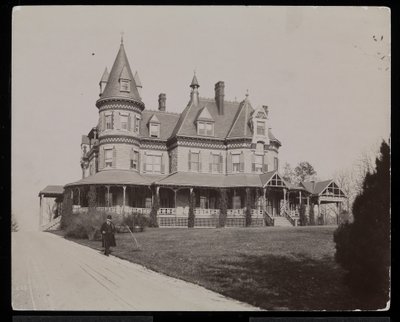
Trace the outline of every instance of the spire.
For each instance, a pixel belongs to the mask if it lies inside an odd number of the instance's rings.
[[[196,106],[199,102],[199,94],[198,89],[200,86],[198,83],[198,82],[195,71],[194,70],[194,75],[191,83],[190,86],[192,89],[191,93],[190,95],[192,104]]]
[[[194,75],[192,81],[190,85],[190,87],[194,89],[195,88],[199,88],[200,86],[197,79],[196,74],[196,73],[194,70]]]
[[[136,100],[141,101],[140,95],[137,88],[137,85],[133,76],[125,51],[123,43],[123,39],[121,36],[121,42],[119,50],[113,65],[109,74],[107,83],[101,96],[101,99],[114,97],[118,97]],[[122,85],[126,85],[122,91]],[[122,84],[121,80],[123,80],[125,84]]]

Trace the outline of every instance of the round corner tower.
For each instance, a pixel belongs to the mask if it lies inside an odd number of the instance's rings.
[[[100,87],[100,98],[96,101],[96,105],[99,111],[98,133],[99,145],[99,171],[110,169],[133,170],[139,171],[138,165],[139,143],[140,124],[142,112],[145,106],[141,99],[140,92],[142,86],[139,78],[137,72],[133,75],[126,55],[123,43],[121,42],[120,48],[111,70],[109,74],[106,68],[99,83]]]

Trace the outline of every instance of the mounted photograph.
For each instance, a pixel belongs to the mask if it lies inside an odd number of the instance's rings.
[[[390,120],[391,44],[390,9],[382,7],[196,6],[14,6],[12,25],[12,302],[13,310],[75,311],[325,311],[386,310],[390,308],[391,229],[390,224],[391,137]]]

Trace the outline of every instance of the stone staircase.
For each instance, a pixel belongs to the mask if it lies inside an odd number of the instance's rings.
[[[274,226],[277,227],[293,227],[293,226],[289,220],[285,217],[281,216],[275,216],[274,219]]]
[[[58,217],[52,221],[41,227],[41,230],[44,231],[54,230],[58,230],[60,227],[61,216]]]

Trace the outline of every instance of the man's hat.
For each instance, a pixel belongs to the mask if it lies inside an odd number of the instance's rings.
[[[107,219],[110,219],[110,221],[112,217],[111,216],[111,215],[107,215]]]

